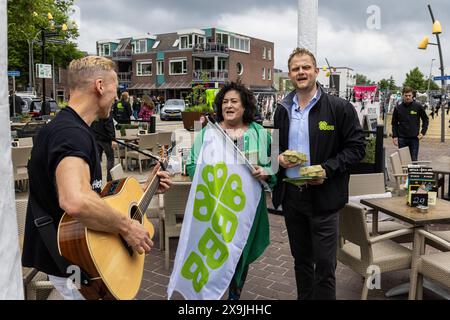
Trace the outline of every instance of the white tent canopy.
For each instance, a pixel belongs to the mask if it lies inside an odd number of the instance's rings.
[[[7,0],[0,0],[0,108],[0,178],[0,194],[3,194],[0,198],[0,296],[0,300],[16,300],[24,298],[22,280],[20,255],[17,226],[16,213],[14,202],[14,195],[11,152],[11,135],[9,121],[8,88],[7,69],[8,71],[7,54]]]
[[[317,53],[317,48],[318,26],[318,0],[298,0],[298,47],[305,48],[311,51],[315,56]]]

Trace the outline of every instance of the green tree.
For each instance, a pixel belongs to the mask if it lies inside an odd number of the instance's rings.
[[[389,80],[383,79],[378,82],[378,88],[380,91],[384,91],[388,89],[389,87]]]
[[[360,74],[356,74],[356,85],[369,85],[373,82],[364,75]]]
[[[407,86],[411,87],[414,91],[426,91],[428,82],[426,82],[423,73],[418,69],[420,68],[416,67],[410,71],[406,76],[405,83],[404,81],[403,86]]]
[[[75,40],[79,35],[76,26],[73,22],[68,20],[73,0],[8,0],[7,4],[8,18],[8,68],[11,70],[17,70],[21,71],[21,77],[17,79],[18,83],[24,84],[28,82],[29,66],[29,49],[28,42],[34,41],[38,42],[41,38],[40,30],[44,29],[51,32],[51,24],[47,17],[48,11],[52,14],[55,25],[61,25],[66,22],[70,29],[65,32],[55,30],[55,32],[60,32],[61,36],[57,39],[63,39],[67,41],[67,44],[46,44],[46,63],[54,59],[56,66],[66,67],[71,60],[83,56],[82,52],[78,50],[76,44],[69,42],[69,40]],[[33,46],[35,63],[41,62],[41,46],[36,43]]]
[[[430,85],[430,90],[440,90],[440,88],[438,84],[432,79],[431,78]],[[425,78],[426,90],[428,87],[429,78],[427,78],[426,80]]]
[[[395,81],[392,75],[391,74],[389,81],[388,79],[389,86],[388,84],[388,89],[391,91],[397,91],[398,89],[398,88],[395,83]]]

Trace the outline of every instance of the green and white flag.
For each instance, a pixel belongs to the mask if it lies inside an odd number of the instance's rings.
[[[252,176],[249,170],[233,148],[232,142],[224,138],[216,128],[208,127],[205,133],[203,142],[197,162],[196,169],[186,208],[173,271],[170,280],[168,288],[168,298],[170,299],[174,291],[178,291],[185,299],[194,300],[211,300],[220,299],[228,288],[250,232],[261,195],[261,186]]]

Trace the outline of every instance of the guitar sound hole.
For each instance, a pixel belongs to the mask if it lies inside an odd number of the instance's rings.
[[[136,220],[140,223],[142,223],[142,216],[137,205],[136,207],[136,205],[132,207],[130,211],[130,218]],[[130,256],[130,258],[133,254],[134,253],[132,247],[128,245],[126,241],[121,237],[120,237],[124,245]]]

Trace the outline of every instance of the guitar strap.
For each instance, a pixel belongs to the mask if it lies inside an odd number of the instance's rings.
[[[40,235],[49,252],[59,269],[62,274],[67,274],[68,267],[72,264],[62,256],[59,253],[57,245],[57,234],[55,226],[53,222],[53,218],[44,210],[42,208],[36,200],[30,191],[28,206],[27,210],[32,212],[35,226],[38,228]],[[81,278],[81,283],[86,286],[88,286],[91,284],[91,280],[85,271],[80,268]]]

